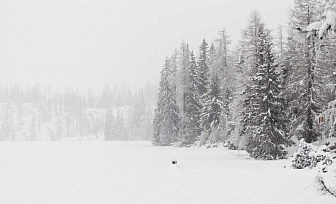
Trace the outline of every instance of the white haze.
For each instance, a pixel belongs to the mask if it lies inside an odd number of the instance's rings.
[[[167,0],[163,1],[151,0],[126,0],[120,1],[112,0],[60,0],[56,1],[34,0],[1,0],[0,5],[0,80],[2,84],[12,82],[24,84],[38,83],[58,87],[71,86],[69,87],[96,88],[101,87],[106,83],[115,84],[126,83],[133,87],[141,86],[148,81],[158,81],[160,70],[166,55],[170,55],[180,44],[182,40],[187,42],[196,50],[204,37],[209,43],[215,39],[218,31],[225,28],[233,41],[237,41],[241,36],[241,29],[245,27],[249,13],[254,9],[259,10],[268,27],[275,28],[280,24],[286,24],[290,0]]]

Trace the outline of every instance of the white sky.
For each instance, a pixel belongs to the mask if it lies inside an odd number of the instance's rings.
[[[275,28],[280,24],[286,24],[289,5],[292,0],[56,0],[0,0],[0,82],[40,83],[60,87],[68,86],[100,88],[104,83],[117,84],[125,82],[133,86],[142,86],[147,80],[158,81],[161,68],[164,62],[165,56],[170,55],[180,44],[184,40],[190,44],[191,48],[197,50],[203,38],[210,42],[216,38],[219,30],[225,28],[233,40],[238,40],[241,36],[241,30],[246,26],[248,16],[253,9],[257,9],[261,14],[268,27]]]

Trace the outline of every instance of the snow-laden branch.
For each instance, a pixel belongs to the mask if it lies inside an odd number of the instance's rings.
[[[308,25],[307,27],[303,28],[298,28],[301,32],[305,32],[309,33],[307,34],[308,38],[310,35],[319,33],[318,34],[319,39],[321,39],[325,36],[326,36],[329,30],[336,30],[336,0],[331,0],[326,2],[326,6],[324,8],[325,10],[320,21],[313,22]],[[327,4],[328,2],[328,6]]]

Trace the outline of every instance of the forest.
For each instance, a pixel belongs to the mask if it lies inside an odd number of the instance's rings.
[[[234,1],[212,0],[183,1],[177,0],[77,1],[6,0],[0,2],[0,24],[3,29],[0,33],[0,65],[2,73],[0,80],[0,203],[13,204],[42,203],[235,203],[289,203],[297,204],[336,203],[336,0],[244,0]]]
[[[149,140],[152,133],[153,108],[155,104],[155,93],[158,91],[155,84],[148,82],[144,88],[133,91],[126,85],[110,87],[108,84],[99,93],[88,89],[87,93],[83,93],[75,89],[67,88],[63,90],[55,90],[49,87],[42,87],[37,84],[33,86],[24,86],[16,84],[12,84],[5,86],[0,89],[0,105],[1,131],[0,136],[1,140],[22,141],[51,140],[51,141],[64,140]]]
[[[254,10],[249,16],[247,27],[243,29],[241,39],[238,45],[232,46],[227,30],[218,31],[218,38],[212,42],[207,42],[205,38],[200,44],[198,50],[190,50],[188,43],[183,42],[180,47],[172,55],[167,57],[162,68],[158,99],[154,119],[154,133],[153,144],[161,146],[171,145],[183,147],[198,146],[212,147],[225,146],[231,149],[246,150],[251,157],[260,160],[272,160],[290,158],[293,169],[312,168],[319,166],[318,183],[322,190],[336,196],[335,187],[325,185],[326,181],[325,173],[329,171],[331,175],[335,175],[335,167],[330,167],[336,157],[335,89],[336,81],[336,64],[335,3],[331,1],[293,0],[293,6],[289,12],[288,24],[273,30],[269,29],[258,11]],[[297,152],[290,152],[291,147],[295,148]]]

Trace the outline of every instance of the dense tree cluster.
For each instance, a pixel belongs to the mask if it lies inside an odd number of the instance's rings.
[[[144,89],[133,92],[126,86],[116,86],[112,89],[107,85],[100,93],[89,90],[88,93],[83,93],[73,89],[67,88],[62,91],[56,91],[49,88],[42,88],[38,85],[23,87],[16,84],[0,87],[0,140],[61,140],[65,139],[74,140],[78,139],[123,140],[150,140],[153,128],[152,124],[155,102],[155,96],[157,89],[154,84],[148,83]]]
[[[163,69],[169,70],[169,77],[162,75],[157,109],[154,119],[155,145],[164,145],[159,140],[168,135],[161,130],[169,130],[175,134],[169,134],[170,140],[166,138],[170,145],[174,143],[184,146],[222,142],[226,142],[233,148],[246,149],[253,158],[260,159],[277,159],[285,157],[285,147],[291,144],[291,138],[303,139],[310,144],[320,138],[334,136],[336,129],[334,112],[330,110],[330,103],[335,100],[335,50],[336,46],[335,35],[330,27],[323,31],[323,39],[318,32],[322,29],[323,19],[331,18],[325,12],[333,8],[333,2],[327,1],[303,0],[294,0],[294,5],[291,11],[286,33],[281,25],[277,32],[268,29],[257,11],[251,13],[247,26],[243,31],[242,39],[233,52],[229,50],[230,40],[225,31],[219,32],[219,38],[212,43],[208,43],[204,38],[199,48],[197,59],[186,43],[182,43],[182,49],[174,52],[174,57],[167,59]],[[167,125],[167,120],[174,121],[173,125]],[[174,115],[168,114],[174,106]],[[169,106],[165,101],[169,95]],[[323,123],[327,117],[329,123]]]

